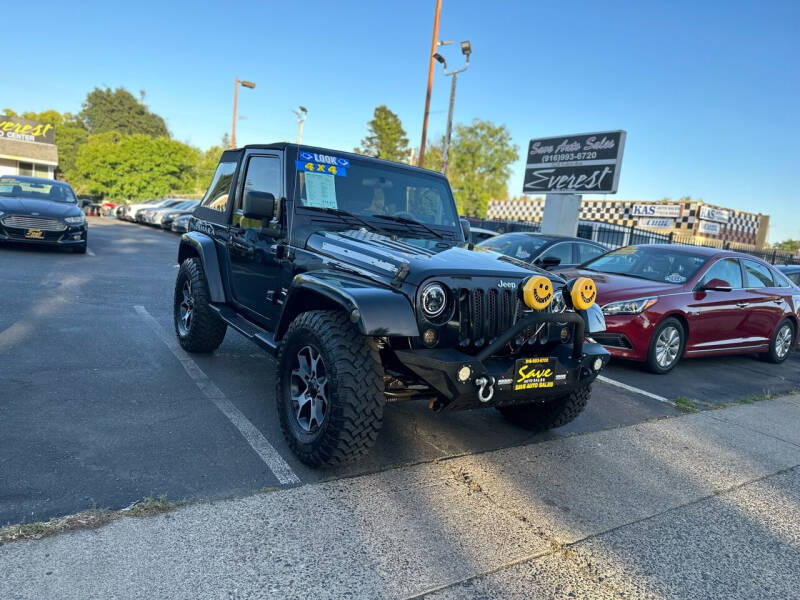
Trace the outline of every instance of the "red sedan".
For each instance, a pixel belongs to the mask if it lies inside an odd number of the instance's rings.
[[[766,360],[778,363],[786,359],[797,337],[800,318],[800,294],[784,275],[765,262],[749,255],[709,248],[679,245],[640,245],[624,247],[587,262],[575,270],[559,271],[567,279],[585,275],[591,277],[597,285],[597,301],[605,315],[607,328],[603,334],[592,334],[595,340],[605,345],[614,356],[645,362],[652,372],[665,373],[671,370],[682,357],[758,353]]]

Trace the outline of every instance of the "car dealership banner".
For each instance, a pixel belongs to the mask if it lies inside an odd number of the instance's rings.
[[[699,221],[698,226],[698,232],[702,234],[707,234],[716,235],[720,234],[721,230],[721,226],[719,223],[706,221]]]
[[[4,115],[0,115],[0,138],[31,143],[55,144],[55,133],[53,124],[16,117],[12,117]]]
[[[654,229],[675,229],[675,219],[667,218],[648,218],[643,220],[638,220],[638,226]]]
[[[634,204],[631,209],[631,217],[661,217],[674,219],[680,217],[681,213],[681,206],[676,204]]]
[[[699,218],[703,220],[724,223],[728,223],[730,219],[730,212],[727,210],[715,208],[707,206],[700,206]]]
[[[617,190],[626,134],[625,130],[597,133],[581,134],[530,140],[527,158],[523,188],[525,194],[545,193],[553,194],[616,193]]]

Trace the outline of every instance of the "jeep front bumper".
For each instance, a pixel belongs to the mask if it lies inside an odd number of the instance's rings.
[[[396,350],[395,354],[401,362],[434,389],[446,410],[530,403],[567,394],[577,388],[590,384],[607,364],[610,358],[608,351],[599,344],[584,342],[585,326],[583,317],[576,313],[542,313],[530,316],[520,321],[476,355],[469,355],[455,349],[434,349]],[[546,322],[568,323],[573,326],[572,344],[559,344],[547,355],[524,353],[508,357],[496,357],[516,336],[530,326]]]

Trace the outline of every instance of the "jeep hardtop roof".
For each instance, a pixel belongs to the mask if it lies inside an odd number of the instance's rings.
[[[350,152],[342,151],[330,148],[317,147],[286,142],[278,142],[266,144],[249,144],[239,148],[227,150],[223,153],[223,159],[227,154],[231,160],[234,154],[238,156],[243,150],[279,150],[283,151],[290,150],[296,151],[300,147],[308,151],[324,154],[332,154],[358,160],[380,164],[388,164],[392,166],[436,176],[446,179],[441,172],[406,164],[368,156]]]

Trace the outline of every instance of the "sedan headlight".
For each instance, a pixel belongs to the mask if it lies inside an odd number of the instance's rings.
[[[427,285],[423,290],[421,296],[421,305],[422,311],[427,318],[434,318],[442,314],[447,305],[447,294],[442,284],[435,282]]]
[[[84,215],[79,215],[81,216],[66,217],[65,220],[68,224],[75,225],[79,225],[83,224],[87,221],[86,220]]]
[[[645,297],[636,299],[614,302],[604,305],[602,310],[605,315],[638,314],[649,308],[657,302],[657,297]]]

